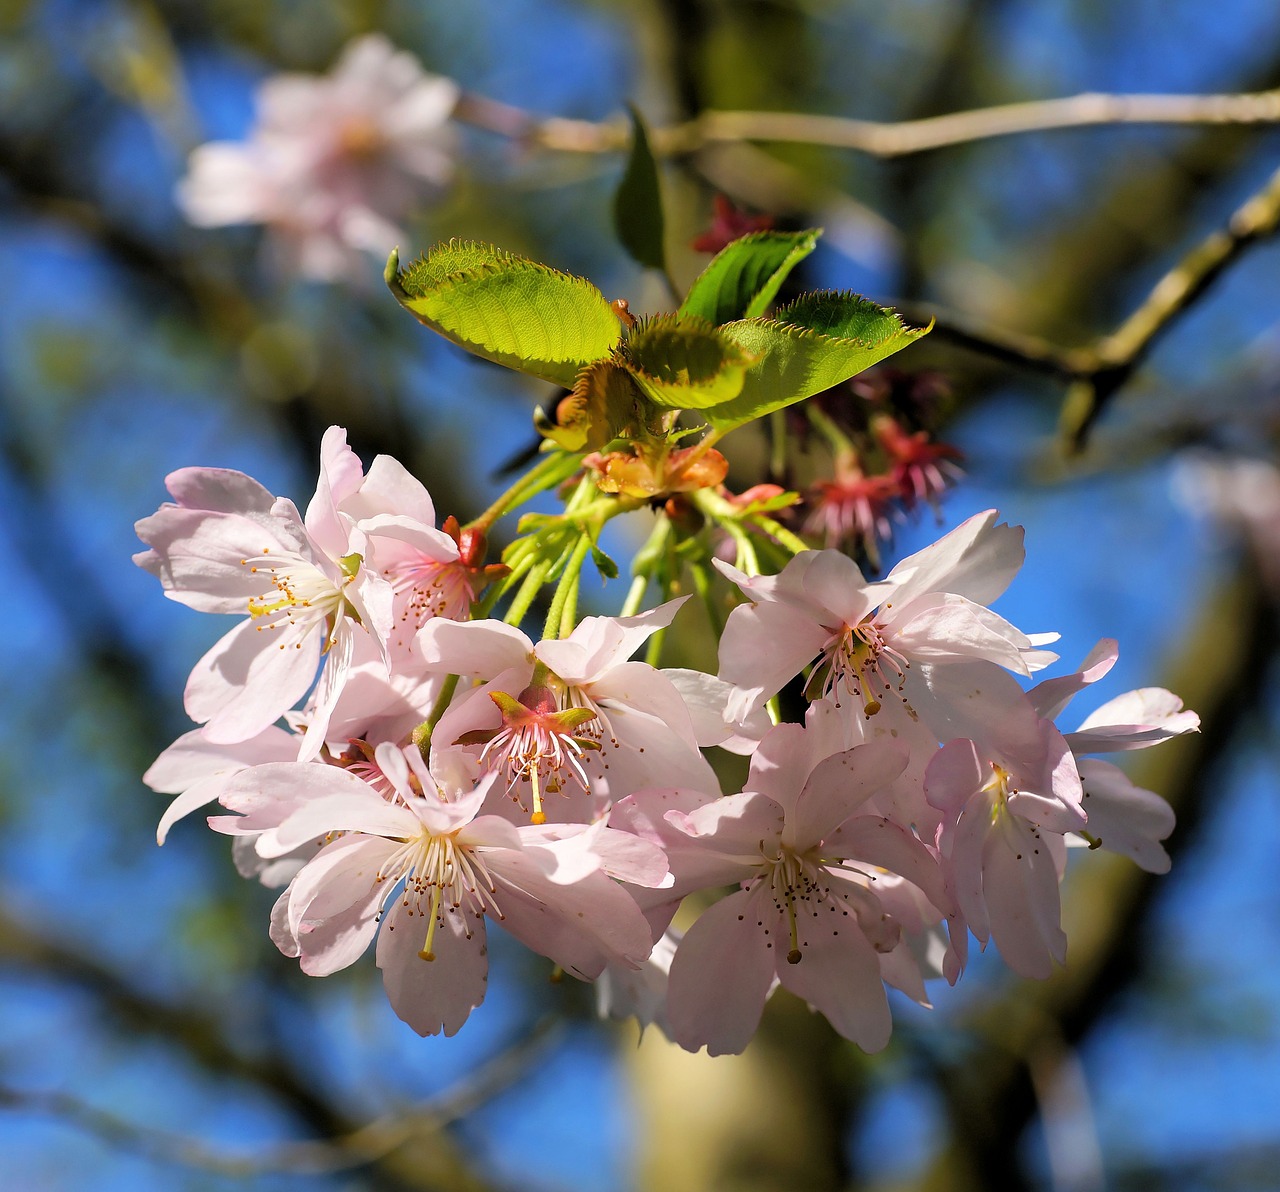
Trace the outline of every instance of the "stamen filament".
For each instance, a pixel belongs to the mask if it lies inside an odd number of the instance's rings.
[[[436,957],[432,949],[432,945],[436,928],[438,923],[439,914],[442,897],[442,889],[441,885],[435,885],[433,889],[429,924],[423,949],[418,952],[419,957],[425,961],[434,961]]]

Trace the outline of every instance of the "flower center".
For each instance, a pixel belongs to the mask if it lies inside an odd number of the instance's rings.
[[[433,617],[465,619],[475,598],[475,592],[467,566],[457,561],[443,562],[424,557],[403,561],[385,569],[383,573],[389,580],[395,593],[407,597],[401,619],[416,629]]]
[[[266,587],[262,594],[249,597],[246,612],[257,622],[256,629],[260,631],[291,627],[306,632],[321,624],[329,624],[330,638],[344,603],[344,591],[313,565],[300,558],[272,557],[267,547],[260,557],[240,561],[252,574],[261,576]]]
[[[909,662],[905,656],[888,644],[879,623],[868,620],[853,626],[844,625],[834,632],[824,648],[824,655],[829,667],[822,690],[823,697],[831,697],[839,707],[841,688],[862,700],[865,715],[869,717],[879,712],[881,705],[876,691],[890,692],[895,689],[901,694]]]
[[[450,911],[459,911],[465,902],[472,904],[478,912],[503,917],[494,898],[496,887],[481,855],[469,846],[458,843],[455,833],[438,835],[424,829],[419,835],[404,842],[383,863],[376,877],[377,883],[390,882],[393,889],[402,882],[402,904],[408,915],[430,916],[423,947],[417,954],[427,962],[436,959],[432,947],[436,928],[442,925],[446,897]]]
[[[798,964],[802,958],[798,940],[797,902],[816,906],[831,900],[831,885],[825,880],[821,861],[809,854],[800,854],[782,844],[774,856],[764,853],[762,880],[768,882],[775,907],[788,918],[790,947],[786,957],[789,964]],[[810,906],[806,905],[803,909],[810,910]]]
[[[560,710],[554,693],[546,684],[532,683],[516,699],[503,692],[491,692],[490,697],[503,715],[501,726],[491,734],[478,734],[486,743],[480,757],[481,763],[507,774],[509,794],[521,780],[531,786],[533,809],[530,822],[538,825],[547,822],[542,803],[542,791],[557,792],[563,788],[565,769],[578,780],[584,789],[589,789],[589,781],[582,763],[586,750],[599,750],[598,740],[579,734],[580,727],[598,716],[591,708],[573,707]],[[459,739],[467,744],[472,733]],[[524,803],[516,796],[517,801],[523,809]]]
[[[1017,789],[1010,786],[1010,772],[995,762],[991,763],[992,776],[981,788],[982,792],[995,792],[991,816],[993,824],[1003,814],[1007,813],[1008,809],[1007,805],[1009,796],[1017,794]]]

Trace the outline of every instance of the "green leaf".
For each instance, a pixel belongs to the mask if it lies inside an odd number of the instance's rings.
[[[796,264],[812,252],[821,233],[821,228],[794,233],[763,231],[750,234],[730,243],[709,264],[692,285],[680,309],[681,314],[699,316],[717,325],[733,320],[761,316],[776,296],[779,287]]]
[[[487,245],[453,241],[434,250],[401,272],[395,252],[388,261],[387,283],[402,305],[427,326],[477,356],[570,388],[584,365],[607,356],[620,339],[620,326],[609,304],[591,283]]]
[[[775,311],[773,317],[777,322],[819,333],[830,338],[855,340],[870,346],[900,332],[904,324],[896,313],[849,291],[814,291],[802,295],[791,303]]]
[[[592,545],[591,550],[592,557],[598,572],[603,579],[617,579],[619,572],[616,562],[597,546]]]
[[[854,295],[826,293],[807,296],[778,313],[775,319],[756,318],[723,325],[719,332],[761,360],[745,374],[741,393],[734,399],[704,412],[712,427],[725,431],[801,400],[844,381],[920,338],[929,329],[906,327],[897,314]],[[822,334],[821,327],[858,332],[857,336]],[[813,326],[796,325],[796,318],[807,319]],[[792,322],[780,321],[786,315]]]
[[[630,155],[614,199],[615,228],[620,241],[630,256],[642,266],[665,272],[664,219],[657,165],[652,153],[643,121],[635,107],[630,107],[633,134]]]
[[[644,321],[629,335],[625,354],[618,357],[630,372],[636,383],[653,402],[663,407],[701,409],[730,401],[740,393],[746,371],[756,360],[756,356],[720,334],[718,329],[699,319],[687,319],[677,315],[663,315]]]
[[[562,398],[556,408],[554,421],[539,412],[535,414],[535,424],[540,433],[568,451],[600,450],[633,422],[642,399],[629,372],[612,360],[600,360],[583,368],[571,393]]]

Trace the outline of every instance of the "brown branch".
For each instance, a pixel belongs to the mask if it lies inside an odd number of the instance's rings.
[[[87,990],[102,1008],[128,1025],[130,1030],[150,1034],[180,1049],[206,1069],[240,1079],[264,1089],[323,1138],[340,1138],[356,1131],[356,1125],[324,1096],[314,1083],[295,1070],[281,1054],[250,1055],[232,1046],[216,1017],[188,1006],[176,1006],[137,988],[89,952],[62,944],[30,929],[0,907],[0,960]],[[469,1169],[449,1138],[438,1130],[401,1156],[388,1154],[378,1162],[379,1177],[388,1189],[452,1189],[456,1192],[485,1192],[487,1185]]]
[[[279,1145],[253,1155],[227,1154],[225,1148],[130,1121],[69,1094],[21,1089],[0,1085],[0,1108],[51,1116],[108,1144],[155,1160],[235,1178],[249,1178],[275,1173],[307,1175],[341,1172],[365,1166],[385,1157],[418,1136],[439,1134],[445,1127],[466,1117],[519,1079],[547,1046],[557,1029],[547,1020],[535,1026],[529,1036],[516,1042],[451,1089],[415,1107],[387,1115],[362,1126],[323,1140]]]
[[[1117,328],[1081,348],[1063,348],[1042,338],[977,324],[954,312],[922,304],[901,303],[898,308],[913,322],[924,323],[934,319],[934,333],[940,338],[1006,363],[1069,381],[1059,421],[1065,447],[1072,454],[1082,452],[1095,425],[1117,393],[1146,360],[1155,344],[1209,289],[1214,281],[1251,246],[1280,232],[1280,173],[1277,169],[1262,188],[1236,210],[1224,226],[1203,239],[1159,279],[1139,305]]]
[[[1254,244],[1273,236],[1280,227],[1280,170],[1275,171],[1264,186],[1232,214],[1225,227],[1212,233],[1175,264],[1155,285],[1140,305],[1115,331],[1099,340],[1089,351],[1092,359],[1071,386],[1062,407],[1061,428],[1069,449],[1081,451],[1092,428],[1118,390],[1146,358],[1157,339],[1206,292],[1220,274]]]
[[[765,111],[705,111],[695,120],[650,131],[654,152],[668,156],[688,154],[713,143],[759,141],[829,146],[890,158],[1006,136],[1073,128],[1121,125],[1242,125],[1280,123],[1280,89],[1253,93],[1204,95],[1082,93],[1074,96],[1013,103],[900,122],[881,122],[814,114]],[[454,113],[457,120],[539,148],[576,153],[605,153],[623,151],[629,143],[629,124],[623,119],[600,122],[555,118],[539,119],[527,111],[472,94],[463,95]]]

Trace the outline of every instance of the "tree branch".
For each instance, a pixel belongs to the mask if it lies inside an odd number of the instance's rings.
[[[716,142],[764,141],[816,145],[847,149],[886,159],[1006,136],[1073,128],[1119,125],[1239,125],[1280,123],[1280,89],[1253,93],[1201,95],[1084,93],[1073,96],[1013,103],[900,122],[881,122],[814,114],[764,111],[707,111],[691,121],[650,131],[651,146],[658,155],[685,155]],[[536,117],[527,111],[474,94],[463,95],[454,114],[457,120],[540,148],[575,153],[603,153],[623,151],[629,143],[629,124],[623,119],[600,122]]]
[[[417,1106],[382,1117],[362,1126],[320,1141],[283,1144],[254,1155],[227,1154],[223,1148],[133,1122],[67,1093],[26,1090],[0,1085],[0,1106],[17,1112],[48,1115],[89,1134],[107,1145],[144,1155],[150,1159],[236,1178],[249,1178],[275,1173],[306,1175],[341,1172],[372,1164],[421,1134],[438,1135],[446,1126],[467,1116],[520,1078],[558,1031],[549,1020],[536,1025],[526,1038],[519,1040],[448,1091]]]

